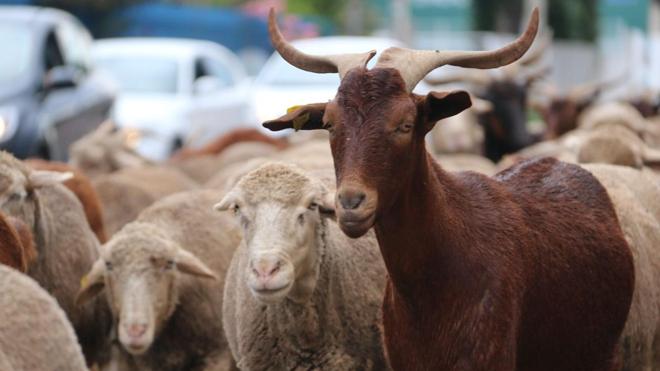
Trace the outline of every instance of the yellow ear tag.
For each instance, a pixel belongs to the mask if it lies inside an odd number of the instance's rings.
[[[298,105],[293,106],[289,107],[286,111],[287,114],[290,114],[294,112],[300,108],[302,106]]]
[[[295,131],[299,131],[308,121],[310,116],[309,112],[302,115],[293,119],[293,127]]]
[[[82,277],[80,281],[80,286],[81,288],[85,288],[88,284],[88,276],[86,275]]]

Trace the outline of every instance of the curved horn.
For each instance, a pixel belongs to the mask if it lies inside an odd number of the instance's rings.
[[[417,50],[394,47],[386,49],[379,58],[376,67],[397,69],[401,74],[406,84],[408,91],[412,91],[419,81],[431,71],[443,65],[451,65],[468,68],[488,69],[495,68],[510,64],[522,57],[532,44],[538,30],[539,20],[539,10],[535,7],[527,27],[524,33],[511,43],[499,49],[492,51],[459,51]]]
[[[528,66],[533,64],[539,61],[543,56],[547,48],[552,44],[553,38],[553,31],[551,30],[544,34],[544,36],[536,46],[536,47],[531,50],[518,60],[517,64],[524,66]]]
[[[268,29],[272,45],[287,62],[297,68],[307,71],[317,73],[339,73],[341,79],[351,69],[355,67],[365,67],[369,60],[376,54],[375,50],[364,53],[352,53],[332,55],[316,56],[307,54],[298,50],[289,43],[284,37],[278,27],[274,10],[272,7],[269,12]]]

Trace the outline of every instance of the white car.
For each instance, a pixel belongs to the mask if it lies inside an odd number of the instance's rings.
[[[334,98],[340,82],[338,74],[319,74],[307,72],[292,66],[282,59],[276,51],[266,63],[258,75],[252,88],[255,113],[255,120],[259,123],[276,118],[286,113],[287,108],[299,105],[329,101]],[[336,36],[297,40],[290,43],[297,48],[306,53],[316,55],[366,52],[371,50],[375,50],[379,53],[369,62],[368,67],[373,67],[382,51],[392,46],[404,47],[402,43],[394,39],[377,37]],[[287,135],[288,130],[275,133],[262,129],[272,135]],[[425,84],[421,83],[415,91],[429,90]]]
[[[139,134],[135,148],[143,155],[154,160],[164,160],[181,144],[198,147],[229,130],[248,125],[254,125],[248,96],[250,81],[238,57],[228,49],[213,42],[183,39],[147,38],[120,38],[96,41],[93,50],[93,57],[99,68],[104,70],[118,82],[120,92],[112,110],[112,119],[122,128],[132,129]]]

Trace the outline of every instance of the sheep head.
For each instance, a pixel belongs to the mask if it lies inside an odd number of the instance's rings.
[[[114,317],[120,342],[129,353],[136,355],[146,353],[175,310],[179,299],[179,288],[182,274],[205,278],[215,279],[215,274],[194,255],[180,247],[158,228],[144,223],[134,223],[125,227],[120,234],[103,246],[100,258],[96,261],[88,274],[83,278],[76,302],[80,306],[105,289],[107,299]]]
[[[131,138],[135,135],[143,135],[140,133],[116,128],[112,122],[107,121],[102,124],[94,131],[86,135],[73,143],[70,149],[70,164],[75,167],[80,169],[89,176],[96,176],[108,173],[124,168],[130,168],[139,167],[151,164],[151,162],[138,154],[130,145]]]
[[[69,180],[74,176],[71,172],[60,172],[40,170],[33,170],[7,152],[0,152],[0,209],[8,215],[14,216],[20,219],[30,227],[30,229],[34,229],[36,221],[35,214],[37,210],[36,190]]]
[[[334,217],[333,197],[321,183],[311,178],[295,166],[276,163],[267,163],[244,176],[228,194],[214,207],[220,211],[231,209],[241,224],[243,231],[243,240],[248,250],[247,271],[243,277],[247,277],[247,285],[256,299],[264,303],[271,304],[280,302],[286,298],[299,302],[306,300],[313,293],[318,276],[320,260],[320,234],[319,230],[322,226],[322,217]]]
[[[535,9],[527,29],[518,39],[498,50],[485,52],[416,50],[392,47],[384,51],[372,69],[367,69],[366,63],[375,53],[353,54],[317,57],[305,54],[297,50],[284,39],[278,28],[272,10],[269,19],[269,29],[274,48],[291,64],[301,69],[318,73],[338,72],[342,78],[335,99],[329,102],[302,106],[277,119],[264,123],[265,128],[276,131],[290,128],[307,130],[326,129],[330,132],[330,140],[337,178],[337,215],[340,227],[349,237],[361,237],[374,225],[378,213],[392,205],[405,180],[410,179],[415,162],[426,156],[424,137],[438,120],[455,115],[471,106],[469,94],[463,91],[443,92],[432,92],[425,96],[414,95],[411,90],[431,71],[444,65],[483,69],[500,67],[518,60],[531,46],[538,28],[538,10]]]

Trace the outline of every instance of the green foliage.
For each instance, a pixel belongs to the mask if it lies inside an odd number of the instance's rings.
[[[327,17],[336,23],[341,23],[343,19],[342,18],[344,8],[347,2],[346,0],[287,0],[287,10],[291,13],[307,15]]]
[[[597,0],[548,0],[548,23],[554,31],[555,38],[562,39],[571,39],[593,41],[597,35]],[[475,28],[479,30],[516,32],[521,18],[526,15],[521,14],[522,6],[522,0],[473,0],[474,18]]]
[[[549,0],[548,21],[554,32],[555,38],[562,39],[574,39],[592,41],[596,39],[597,33],[597,7],[596,0]]]

